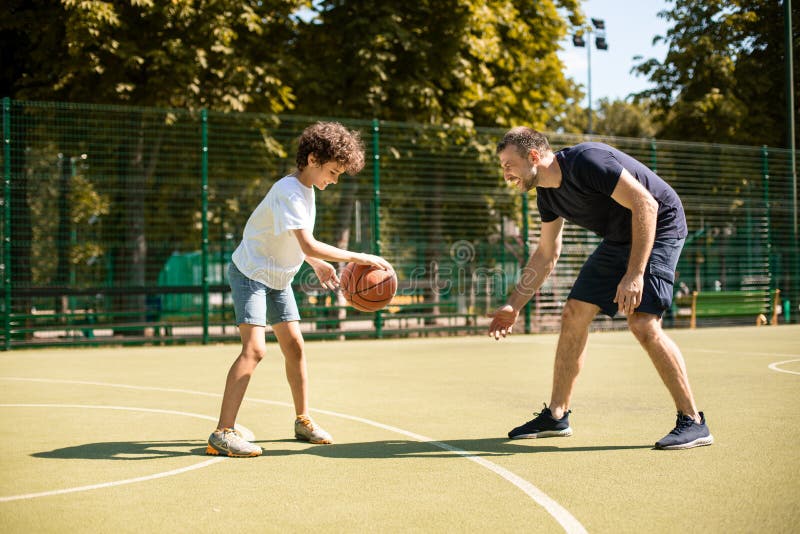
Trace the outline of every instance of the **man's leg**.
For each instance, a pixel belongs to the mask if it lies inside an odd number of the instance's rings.
[[[662,380],[668,389],[675,403],[677,410],[683,414],[691,417],[700,424],[701,418],[697,409],[690,386],[684,360],[679,348],[666,334],[661,327],[659,318],[655,315],[641,312],[635,312],[627,318],[630,329],[650,357]]]
[[[572,393],[577,377],[583,366],[590,324],[600,308],[593,304],[573,299],[568,299],[562,314],[562,321],[554,365],[553,380],[553,386],[549,407],[554,418],[560,420],[569,408]]]

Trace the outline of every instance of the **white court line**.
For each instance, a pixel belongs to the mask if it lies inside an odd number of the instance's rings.
[[[772,363],[768,365],[768,368],[775,371],[785,373],[800,375],[800,372],[781,369],[779,366],[786,363],[796,362],[800,361],[800,359],[792,359],[790,360],[786,360]]]
[[[686,352],[699,352],[715,354],[722,354],[748,356],[748,355],[761,356],[782,356],[795,357],[799,355],[795,353],[758,352],[754,351],[741,351],[714,349],[708,349],[692,348]],[[625,349],[640,349],[640,345],[632,344],[628,345],[622,344],[618,344],[594,343],[590,342],[589,348],[594,347]]]
[[[331,411],[316,409],[312,411],[359,422],[392,432],[397,433],[459,455],[488,469],[515,486],[526,494],[549,513],[562,527],[568,534],[587,534],[586,530],[580,522],[558,503],[531,483],[512,472],[490,461],[464,450],[442,442],[436,441],[431,438],[398,428],[367,419]],[[219,397],[223,395],[182,389],[164,388],[97,382],[11,377],[0,377],[5,380],[41,382],[46,383],[79,384],[153,391],[173,392],[214,397]],[[251,402],[291,407],[291,404],[277,401],[247,398]],[[139,479],[131,479],[132,482]]]
[[[229,457],[218,457],[185,467],[145,476],[122,480],[42,492],[0,497],[0,502],[6,502],[85,491],[102,488],[112,487],[162,478],[202,468],[227,459]],[[0,404],[0,408],[25,407],[50,408],[104,409],[146,412],[173,415],[179,415],[214,421],[216,422],[215,418],[203,415],[177,411],[145,408],[116,406],[65,404]]]

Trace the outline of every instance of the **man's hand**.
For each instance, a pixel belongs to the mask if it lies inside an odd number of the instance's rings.
[[[311,265],[322,286],[329,290],[334,290],[339,287],[340,280],[339,279],[335,269],[331,264],[325,261],[316,259]]]
[[[499,340],[500,336],[505,337],[511,333],[513,326],[516,322],[519,314],[519,312],[510,305],[506,304],[487,316],[493,319],[489,327],[489,336]]]
[[[642,274],[626,274],[618,284],[615,297],[613,301],[618,304],[619,311],[630,316],[641,303],[642,299],[644,278]]]

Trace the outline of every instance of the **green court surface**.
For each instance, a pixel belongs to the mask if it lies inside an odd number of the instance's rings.
[[[800,326],[669,331],[684,352],[694,393],[716,439],[715,445],[684,451],[655,451],[651,445],[675,425],[675,409],[648,358],[628,332],[592,333],[587,360],[573,398],[572,437],[509,441],[506,432],[531,417],[549,398],[555,335],[514,336],[501,341],[478,337],[307,343],[313,415],[338,441],[334,446],[314,446],[293,440],[293,412],[280,354],[274,343],[253,378],[238,421],[253,433],[266,454],[249,460],[205,457],[205,440],[215,425],[225,376],[239,346],[232,345],[16,351],[0,355],[1,418],[3,453],[0,462],[0,532],[35,532],[643,532],[796,532],[800,523]]]

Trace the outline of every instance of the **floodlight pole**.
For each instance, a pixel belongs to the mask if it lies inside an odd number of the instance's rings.
[[[797,182],[795,143],[795,113],[794,98],[793,65],[792,16],[791,0],[784,0],[785,37],[786,55],[785,53],[786,69],[787,109],[787,143],[790,150],[790,156],[792,180],[793,208],[793,238],[796,245],[798,237]]]
[[[792,232],[794,275],[794,284],[800,283],[800,252],[798,242],[798,200],[795,131],[795,106],[793,72],[793,47],[792,12],[791,0],[784,0],[785,40],[786,83],[787,123],[787,144],[790,151],[790,168],[792,184]],[[793,294],[798,295],[796,287]]]
[[[589,135],[593,134],[592,92],[591,89],[592,85],[591,78],[591,36],[592,32],[590,28],[589,33],[589,41],[586,46],[587,52],[587,71],[588,84],[587,88],[588,94],[588,133]]]
[[[605,36],[605,24],[603,19],[591,18],[591,25],[587,25],[584,29],[589,36],[589,43],[583,39],[582,34],[577,34],[573,36],[573,44],[577,47],[586,47],[587,51],[588,82],[587,83],[588,109],[588,134],[593,134],[593,123],[591,81],[591,41],[593,32],[596,36],[595,46],[600,50],[608,50],[608,45]]]

